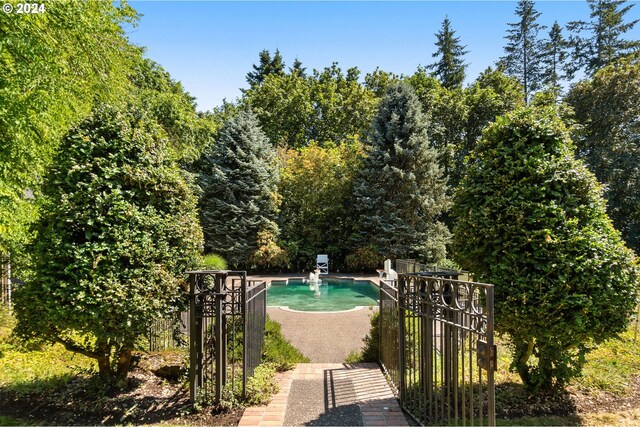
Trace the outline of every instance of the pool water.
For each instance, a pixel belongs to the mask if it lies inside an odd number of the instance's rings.
[[[319,287],[320,295],[310,289],[309,285],[299,280],[289,280],[288,284],[273,282],[268,291],[267,298],[267,306],[286,306],[293,310],[304,311],[340,311],[352,309],[357,306],[378,306],[379,289],[368,281],[360,281],[329,279],[323,279],[322,283]]]

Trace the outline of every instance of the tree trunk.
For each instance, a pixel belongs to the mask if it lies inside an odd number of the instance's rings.
[[[125,344],[121,349],[118,354],[117,366],[116,371],[116,388],[122,389],[126,387],[128,374],[132,361],[132,346]]]
[[[98,363],[99,373],[103,380],[109,380],[112,374],[110,359],[111,348],[108,341],[98,341],[97,346],[96,358]]]
[[[527,364],[529,359],[533,352],[534,342],[532,338],[531,340],[523,342],[515,346],[514,355],[514,364],[517,371],[523,383],[527,388],[531,388],[531,378],[529,366]]]

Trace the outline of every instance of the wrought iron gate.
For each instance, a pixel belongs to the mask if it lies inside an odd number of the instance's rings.
[[[232,390],[236,390],[238,385],[235,381],[241,381],[242,395],[246,393],[247,379],[252,376],[256,367],[260,364],[266,317],[266,282],[247,280],[247,274],[243,271],[193,271],[188,273],[190,285],[190,318],[189,322],[190,340],[190,367],[189,372],[191,401],[195,402],[197,397],[217,402],[221,399],[223,389],[227,384],[230,376]]]
[[[494,327],[493,318],[493,285],[406,273],[399,275],[398,281],[381,281],[380,296],[380,362],[397,390],[400,403],[416,420],[425,425],[495,425],[495,406],[494,373],[496,366],[496,350],[493,340]]]

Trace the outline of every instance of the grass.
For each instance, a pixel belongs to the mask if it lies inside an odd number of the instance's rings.
[[[203,266],[205,269],[218,270],[227,270],[227,263],[220,255],[214,254],[206,254],[203,259]]]
[[[27,425],[19,420],[11,417],[0,415],[0,426],[12,426],[23,425]]]
[[[26,348],[12,338],[11,334],[15,321],[6,308],[1,306],[0,311],[0,387],[10,389],[17,392],[25,392],[40,391],[53,388],[70,380],[80,373],[87,373],[95,371],[95,364],[93,360],[81,355],[69,352],[62,345],[44,345],[35,349]]]

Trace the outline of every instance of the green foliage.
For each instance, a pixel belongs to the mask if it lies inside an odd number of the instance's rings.
[[[29,226],[37,217],[36,207],[27,189],[38,195],[42,177],[58,146],[61,138],[73,123],[87,115],[95,102],[116,99],[127,93],[128,84],[127,75],[132,63],[141,53],[128,42],[121,25],[135,23],[137,17],[135,11],[125,3],[118,4],[108,1],[75,2],[71,1],[47,2],[45,14],[0,14],[0,32],[2,40],[0,54],[0,133],[2,141],[0,145],[0,253],[11,251],[13,256],[30,239]]]
[[[640,106],[637,101],[640,97],[640,61],[636,59],[625,59],[604,68],[595,74],[591,80],[581,82],[574,87],[567,96],[566,101],[575,110],[575,120],[580,126],[575,129],[574,136],[578,146],[578,155],[585,160],[600,182],[606,185],[604,193],[608,203],[607,210],[614,224],[630,247],[640,253],[640,167],[640,123],[638,119],[640,112]]]
[[[356,181],[354,193],[355,203],[359,213],[358,229],[354,239],[357,248],[372,245],[378,253],[391,258],[424,258],[435,261],[445,257],[449,233],[446,227],[437,218],[448,208],[449,200],[446,195],[446,184],[439,166],[437,152],[429,146],[427,135],[427,121],[421,109],[420,102],[410,86],[403,83],[391,85],[380,103],[378,113],[367,136],[368,152]]]
[[[624,17],[635,4],[626,4],[627,0],[586,0],[591,10],[590,21],[573,21],[568,23],[567,27],[573,34],[570,41],[574,50],[572,59],[574,64],[573,71],[584,68],[588,76],[592,75],[600,69],[640,49],[640,41],[632,41],[623,39],[624,34],[631,30],[638,23],[638,19],[628,22],[624,22]]]
[[[221,128],[215,145],[206,152],[201,164],[200,184],[202,189],[200,201],[200,215],[205,238],[205,249],[222,255],[233,268],[251,267],[254,256],[260,248],[259,235],[265,231],[277,236],[278,230],[275,224],[277,209],[276,188],[279,178],[275,151],[259,127],[256,117],[251,112],[241,112],[228,120]]]
[[[217,123],[208,116],[201,116],[197,114],[194,98],[187,93],[179,82],[174,81],[169,74],[158,64],[148,59],[140,59],[135,65],[131,79],[137,90],[134,94],[139,106],[152,116],[164,129],[169,139],[169,146],[175,153],[175,157],[183,164],[187,165],[199,158],[203,151],[213,143],[213,136],[218,127]]]
[[[269,50],[264,49],[259,54],[259,65],[253,65],[254,71],[247,74],[246,79],[251,87],[256,87],[263,83],[267,76],[272,75],[284,75],[285,64],[279,51],[277,49],[272,59]]]
[[[362,144],[355,140],[338,146],[329,145],[322,147],[314,143],[298,150],[292,149],[282,149],[279,153],[281,164],[281,178],[279,190],[282,201],[279,217],[279,221],[282,232],[282,240],[286,243],[293,267],[297,270],[306,269],[315,262],[315,258],[318,253],[328,253],[335,267],[341,268],[348,251],[348,242],[344,238],[352,233],[353,204],[351,203],[353,191],[354,179],[362,158]]]
[[[242,397],[242,372],[237,370],[237,375],[234,381],[229,380],[222,391],[222,396],[219,405],[222,410],[229,410],[240,407],[264,405],[268,404],[272,396],[279,392],[279,386],[276,376],[276,368],[274,364],[268,363],[264,363],[255,368],[253,375],[247,379],[246,395]]]
[[[375,311],[370,317],[370,324],[371,326],[370,331],[363,340],[364,341],[364,345],[361,358],[363,362],[371,362],[376,363],[379,361],[380,345],[380,316],[378,311]]]
[[[311,361],[305,356],[287,340],[283,337],[280,324],[267,317],[265,328],[265,341],[263,347],[263,361],[272,364],[277,371],[284,371],[292,369],[298,363],[307,363]]]
[[[539,88],[541,80],[540,60],[542,47],[537,33],[545,27],[536,22],[541,14],[534,9],[534,0],[519,0],[515,13],[521,19],[517,22],[507,24],[510,26],[505,37],[508,41],[504,49],[506,55],[499,60],[507,74],[518,78],[524,88],[524,100],[528,101],[530,94]]]
[[[455,31],[450,28],[450,22],[447,16],[443,21],[441,30],[436,34],[437,40],[435,44],[438,48],[436,52],[432,55],[435,58],[440,57],[439,61],[427,67],[434,70],[433,75],[438,78],[443,87],[450,89],[453,88],[461,88],[465,78],[465,71],[467,67],[462,58],[468,51],[464,50],[466,46],[462,46],[459,37],[455,37]]]
[[[542,42],[541,49],[541,86],[560,90],[562,80],[572,76],[567,71],[569,55],[568,49],[570,44],[563,36],[561,27],[556,20],[549,33],[548,38]]]
[[[330,67],[326,67],[321,71],[315,70],[310,78],[295,70],[289,74],[273,73],[266,76],[260,85],[254,86],[245,92],[242,103],[255,113],[263,130],[273,145],[297,148],[305,147],[314,141],[322,146],[328,144],[340,144],[362,134],[371,121],[377,100],[370,90],[358,83],[359,72],[357,68],[350,68],[345,75],[336,62]]]
[[[208,254],[204,256],[202,265],[205,269],[218,270],[227,270],[227,263],[224,258],[219,255],[215,254]]]
[[[346,257],[346,265],[351,271],[366,272],[371,272],[383,265],[384,261],[384,257],[378,252],[374,246],[370,245],[369,246],[359,247],[356,249]]]
[[[195,266],[202,247],[202,232],[197,222],[196,201],[192,186],[168,154],[165,135],[161,128],[141,111],[134,108],[124,111],[100,105],[93,114],[68,133],[44,184],[40,218],[36,225],[37,238],[30,247],[33,258],[33,276],[15,292],[16,332],[23,338],[62,343],[69,349],[97,359],[103,377],[116,376],[118,385],[123,385],[131,359],[131,351],[137,337],[147,331],[152,320],[168,315],[181,297],[181,275],[188,268]]]
[[[277,146],[300,147],[307,145],[309,124],[313,115],[313,105],[311,99],[311,88],[308,79],[298,74],[294,73],[287,75],[270,75],[263,81],[261,85],[245,92],[243,101],[256,115],[260,123],[261,128],[271,143]]]
[[[454,208],[457,222],[454,232],[455,255],[462,267],[472,271],[477,280],[495,283],[495,308],[496,330],[512,337],[513,365],[527,387],[541,389],[562,386],[579,373],[590,346],[615,336],[626,329],[638,297],[639,273],[631,251],[625,247],[606,214],[599,184],[582,163],[574,158],[573,145],[554,109],[525,109],[498,119],[485,133],[483,140],[473,154],[468,172],[457,191]]]

